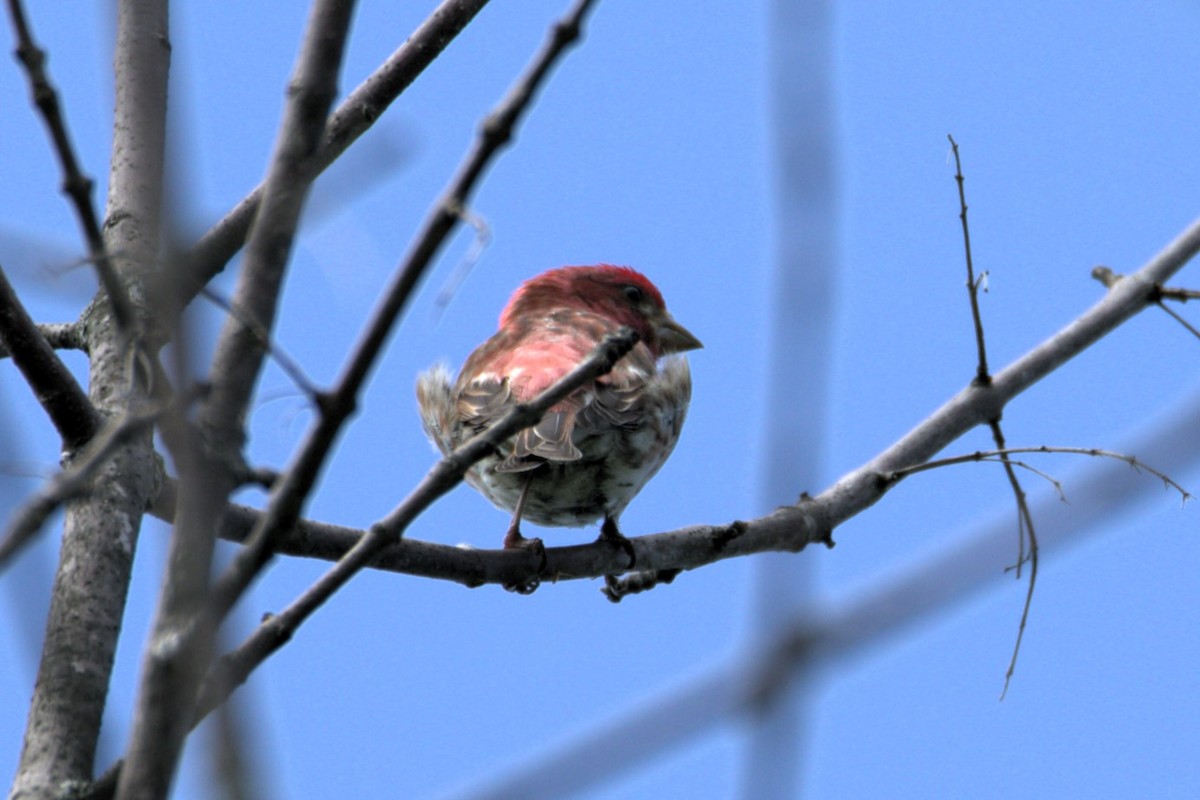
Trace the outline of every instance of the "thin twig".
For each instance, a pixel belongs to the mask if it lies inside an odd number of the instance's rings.
[[[1004,700],[1013,675],[1031,609],[1036,585],[1040,560],[1040,547],[1034,520],[1027,501],[1027,496],[1016,474],[1014,464],[1005,453],[1001,458],[1009,484],[1017,504],[1018,520],[1018,556],[1014,566],[1015,576],[1019,581],[1024,563],[1029,562],[1029,579],[1018,628],[1005,678],[1000,700]],[[1005,438],[998,419],[994,419],[988,423],[998,450],[1003,451],[1007,450]],[[1062,495],[1061,485],[1051,479],[1057,491]]]
[[[1156,304],[1178,322],[1196,338],[1200,338],[1200,331],[1186,320],[1179,314],[1169,307],[1159,299]]]
[[[1029,510],[1024,493],[1012,472],[1013,467],[1025,468],[1051,482],[1061,498],[1065,499],[1058,481],[1024,462],[1010,460],[1011,455],[1024,453],[1069,454],[1116,459],[1129,464],[1134,470],[1147,472],[1161,480],[1165,487],[1179,492],[1184,503],[1194,496],[1167,475],[1130,455],[1094,448],[1040,446],[1020,448],[1003,448],[992,451],[983,451],[932,461],[892,471],[883,478],[890,483],[912,474],[955,464],[984,461],[996,461],[1003,464],[1017,495],[1020,535],[1028,537],[1028,552],[1023,550],[1013,568],[1019,578],[1021,565],[1027,562],[1030,567],[1029,582],[1013,650],[1007,670],[1000,699],[1005,699],[1014,672],[1030,611],[1037,578],[1039,562],[1039,547],[1032,516]]]
[[[946,466],[978,461],[998,461],[1003,456],[1032,453],[1047,454],[1067,454],[1106,458],[1123,461],[1136,471],[1149,473],[1163,482],[1165,488],[1173,489],[1180,494],[1183,501],[1194,499],[1193,495],[1164,473],[1144,463],[1134,456],[1098,448],[1062,447],[1056,446],[1008,448],[1002,451],[978,451],[892,470],[881,476],[890,483],[917,473]]]
[[[322,145],[313,161],[317,175],[326,169],[381,117],[386,110],[441,53],[486,4],[488,0],[443,0],[407,41],[349,95],[330,116],[326,124]],[[262,198],[263,188],[261,183],[195,243],[183,263],[190,264],[188,277],[175,276],[174,280],[183,285],[184,304],[221,271],[243,244]]]
[[[976,380],[982,385],[986,385],[990,379],[985,346],[984,333],[978,302],[978,283],[975,277],[970,239],[964,183],[965,179],[962,171],[958,144],[951,135],[947,135],[951,144],[956,169],[955,178],[958,188],[960,204],[960,218],[962,227],[967,275],[967,283],[978,354],[978,362]]]
[[[1166,287],[1160,287],[1160,296],[1164,299],[1169,299],[1181,302],[1186,302],[1189,300],[1200,299],[1200,290],[1183,289]]]
[[[1022,567],[1027,560],[1030,564],[1030,580],[1020,621],[1018,633],[1006,675],[1001,700],[1007,691],[1015,666],[1030,610],[1036,582],[1039,553],[1036,529],[1026,501],[1026,496],[1015,470],[1007,455],[1005,438],[998,414],[987,421],[1018,509],[1018,554],[1015,564],[1016,577],[1020,579]],[[967,285],[978,353],[977,371],[975,381],[978,385],[987,386],[992,381],[988,369],[983,325],[978,300],[979,283],[987,276],[985,272],[977,281],[974,274],[973,257],[970,239],[965,192],[965,179],[962,171],[959,147],[953,136],[947,135],[952,147],[956,170],[955,177],[958,189],[967,275]],[[1017,464],[1031,470],[1029,465]]]
[[[244,313],[232,302],[210,287],[205,286],[200,290],[199,295],[241,322],[280,368],[305,395],[314,403],[318,403],[321,397],[321,392],[314,382],[310,380],[299,363],[271,338],[269,331],[265,330],[253,317]]]
[[[1009,663],[1005,673],[1003,687],[999,699],[1003,701],[1011,684],[1032,605],[1032,600],[1036,585],[1039,567],[1039,548],[1037,539],[1032,526],[1032,518],[1027,507],[1023,507],[1020,511],[1025,522],[1030,541],[1028,560],[1030,566],[1028,583],[1017,633]]]
[[[1005,468],[1005,472],[1017,503],[1018,517],[1018,556],[1014,565],[1016,577],[1020,579],[1022,566],[1027,560],[1036,562],[1038,548],[1035,528],[1027,506],[1026,495],[1007,456],[1007,444],[1001,427],[997,419],[989,422],[997,453],[1004,453],[999,457]],[[1061,487],[1054,481],[1057,489],[1061,492]],[[1028,550],[1026,546],[1027,541],[1028,536]]]
[[[80,223],[93,265],[112,306],[113,317],[120,330],[127,333],[132,329],[134,318],[131,302],[108,257],[105,242],[91,196],[94,182],[81,171],[59,102],[58,95],[45,70],[46,54],[35,41],[20,0],[7,0],[18,42],[16,54],[27,73],[33,98],[49,132],[63,172],[63,190],[70,199]]]

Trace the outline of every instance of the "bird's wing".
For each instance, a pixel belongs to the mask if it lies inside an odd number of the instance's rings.
[[[595,431],[632,426],[637,422],[645,400],[648,385],[653,382],[656,372],[654,360],[648,349],[639,343],[631,352],[616,365],[610,373],[598,379],[588,403],[581,409],[577,423],[583,431]]]
[[[519,472],[534,469],[546,461],[572,461],[580,458],[581,454],[571,441],[578,404],[569,397],[546,414],[535,426],[523,430],[513,437],[511,451],[495,468],[501,472]],[[501,378],[493,374],[485,374],[463,385],[458,398],[457,410],[466,426],[474,432],[485,430],[523,398],[515,398],[509,378]]]
[[[538,324],[516,333],[503,331],[484,344],[467,360],[457,386],[457,413],[472,433],[488,428],[515,403],[529,401],[579,365],[616,325],[595,315],[574,311],[545,317]],[[532,470],[547,461],[572,462],[584,457],[577,444],[595,433],[635,424],[647,386],[656,376],[655,358],[640,342],[611,372],[577,390],[549,410],[539,423],[518,433],[501,452],[505,457],[495,469],[506,473]]]

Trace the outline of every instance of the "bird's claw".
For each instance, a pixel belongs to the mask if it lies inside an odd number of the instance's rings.
[[[535,576],[526,580],[514,583],[505,583],[501,586],[507,591],[522,595],[530,595],[534,593],[540,585],[540,579]]]
[[[626,570],[632,570],[636,564],[636,553],[632,541],[620,532],[615,522],[607,517],[602,525],[600,535],[596,541],[606,543],[623,551],[629,560]]]
[[[540,584],[540,575],[545,569],[547,565],[547,558],[546,549],[542,540],[536,537],[527,538],[522,535],[516,526],[510,528],[506,534],[503,545],[505,550],[522,550],[533,554],[537,560],[537,565],[530,577],[517,582],[502,584],[505,590],[525,595],[532,594]]]

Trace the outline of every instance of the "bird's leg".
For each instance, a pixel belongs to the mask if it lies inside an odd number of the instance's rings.
[[[546,566],[546,554],[544,544],[540,538],[525,538],[520,531],[520,524],[524,508],[533,479],[534,472],[530,471],[526,479],[514,509],[512,520],[507,530],[503,543],[503,549],[520,549],[530,551],[538,557],[538,566],[535,572],[540,573]],[[535,577],[522,584],[504,587],[524,594],[530,593],[538,586],[538,579]]]
[[[532,482],[533,472],[531,471],[527,475],[513,512],[512,518],[504,539],[503,545],[504,549],[511,549],[529,547],[529,542],[540,541],[536,539],[527,539],[520,533],[520,524],[525,506]]]
[[[600,535],[597,540],[621,549],[629,558],[627,569],[633,569],[636,563],[636,555],[633,544],[628,538],[621,533],[614,518],[606,515],[602,525]]]

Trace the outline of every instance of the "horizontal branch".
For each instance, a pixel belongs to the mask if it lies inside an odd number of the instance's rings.
[[[976,534],[914,560],[907,566],[866,582],[870,589],[820,604],[825,611],[808,606],[791,613],[772,637],[754,641],[681,683],[644,688],[624,710],[618,709],[608,720],[557,741],[538,756],[513,758],[501,769],[451,792],[450,796],[480,800],[534,796],[576,796],[635,772],[637,768],[743,714],[762,710],[762,698],[775,694],[779,684],[856,656],[935,614],[962,607],[963,600],[997,584],[1007,574],[996,567],[1007,560],[1012,547],[1011,508],[998,519],[984,524]],[[1151,482],[1128,480],[1118,469],[1092,468],[1070,478],[1076,503],[1069,509],[1052,497],[1042,499],[1032,513],[1049,523],[1042,541],[1049,554],[1107,531],[1106,523],[1153,494]],[[1125,444],[1171,472],[1181,472],[1200,462],[1200,450],[1184,444],[1200,426],[1200,396],[1193,395],[1165,425],[1161,423]]]
[[[867,464],[846,475],[816,497],[802,496],[797,505],[781,507],[765,517],[721,525],[700,525],[631,539],[637,563],[646,573],[694,568],[728,558],[768,551],[799,551],[814,541],[833,546],[831,534],[837,525],[876,503],[895,483],[893,473],[924,461],[975,426],[997,417],[1006,403],[1133,316],[1157,297],[1158,286],[1187,263],[1200,249],[1200,224],[1198,220],[1135,274],[1113,286],[1106,297],[1046,341],[1001,371],[988,386],[969,385],[903,438]],[[202,713],[218,705],[263,659],[287,642],[297,625],[362,566],[480,586],[484,584],[524,584],[535,578],[562,580],[599,577],[622,571],[627,555],[602,543],[547,549],[543,570],[531,572],[528,553],[469,549],[384,536],[384,530],[398,535],[420,509],[405,506],[461,454],[457,452],[442,460],[402,505],[368,533],[304,520],[272,539],[275,552],[340,561],[285,612],[261,625],[243,645],[220,661],[219,675],[209,682],[201,704]],[[221,522],[220,537],[241,542],[262,521],[263,513],[231,504]],[[169,520],[174,516],[172,491],[164,491],[152,513]],[[119,763],[93,787],[95,797],[103,796],[119,769]]]
[[[989,387],[969,385],[906,436],[864,466],[844,476],[819,495],[759,518],[720,525],[701,525],[632,538],[637,565],[643,570],[692,569],[729,558],[771,551],[797,552],[811,542],[827,542],[836,526],[877,502],[893,484],[890,474],[925,461],[968,430],[998,415],[1006,403],[1145,307],[1154,295],[1155,287],[1181,268],[1200,248],[1200,222],[1196,222],[1138,272],[1119,283],[1099,303],[1030,352],[998,373]],[[530,578],[528,555],[520,552],[463,548],[409,539],[390,543],[371,556],[368,565],[382,570],[457,582],[467,586],[517,583]],[[328,560],[340,559],[365,536],[363,531],[304,519],[274,541],[277,553]],[[592,544],[548,548],[542,578],[560,580],[595,578],[623,571],[627,555],[604,544]],[[224,518],[219,536],[232,541],[243,541],[263,514],[243,506],[230,505]],[[154,513],[164,519],[172,519],[171,494],[165,493]]]
[[[630,328],[623,328],[606,337],[584,361],[529,402],[517,404],[495,423],[438,461],[416,488],[382,521],[372,526],[366,536],[360,537],[338,562],[287,608],[262,624],[237,650],[223,657],[214,669],[200,700],[198,719],[220,704],[236,686],[240,685],[254,668],[289,639],[298,626],[364,567],[369,566],[374,555],[402,536],[407,526],[434,502],[457,485],[471,466],[494,451],[505,440],[542,419],[550,408],[581,387],[607,373],[639,340],[638,334]],[[219,583],[213,593],[219,603],[221,587]],[[527,571],[531,555],[527,551],[524,556]]]
[[[376,554],[401,535],[406,524],[461,481],[468,468],[494,450],[499,443],[541,419],[549,408],[586,383],[606,373],[639,341],[637,332],[624,327],[601,342],[587,359],[528,403],[518,404],[486,431],[474,437],[436,463],[421,484],[366,536],[344,528],[334,534],[346,546],[337,555],[335,566],[284,611],[266,620],[240,647],[220,659],[203,688],[191,726],[196,725],[248,677],[251,671],[290,638],[295,629],[363,567],[374,566]],[[238,541],[246,541],[265,515],[244,507],[229,505],[219,535]],[[111,797],[126,763],[118,761],[90,787],[84,796],[90,800],[106,800]],[[179,487],[172,482],[162,489],[152,513],[164,520],[173,522]],[[214,589],[214,612],[219,615],[225,611],[231,598],[222,598],[220,585]],[[524,557],[521,572],[528,573],[528,553],[507,553]],[[455,548],[427,544],[435,549],[453,552]],[[289,542],[300,527],[285,532]]]

